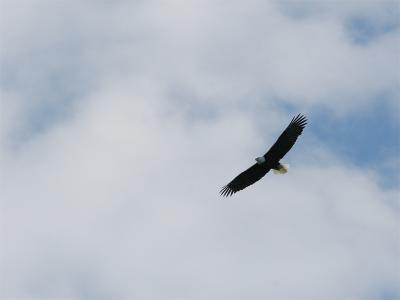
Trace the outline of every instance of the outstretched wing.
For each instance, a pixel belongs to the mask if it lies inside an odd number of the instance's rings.
[[[233,179],[233,180],[221,189],[220,194],[223,196],[230,196],[235,193],[260,180],[270,169],[264,165],[266,164],[260,164],[256,163]]]
[[[293,118],[288,126],[284,131],[279,137],[275,143],[268,151],[264,156],[266,160],[278,161],[283,158],[286,154],[292,147],[295,143],[298,137],[301,135],[304,128],[307,123],[306,117],[300,114]]]

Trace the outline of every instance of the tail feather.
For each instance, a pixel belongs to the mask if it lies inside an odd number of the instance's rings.
[[[279,164],[277,169],[273,169],[273,173],[276,174],[283,174],[287,173],[289,169],[289,165],[287,164]]]

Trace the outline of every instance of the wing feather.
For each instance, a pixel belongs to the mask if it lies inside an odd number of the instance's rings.
[[[264,156],[266,160],[277,161],[277,162],[285,156],[288,151],[292,148],[295,143],[297,139],[302,133],[304,128],[307,123],[306,117],[300,114],[293,118],[288,126],[279,137],[275,143],[268,151]]]
[[[220,194],[225,197],[228,197],[254,183],[261,179],[266,174],[267,174],[270,169],[264,164],[259,164],[257,163],[241,173],[237,176],[229,183],[221,189]]]

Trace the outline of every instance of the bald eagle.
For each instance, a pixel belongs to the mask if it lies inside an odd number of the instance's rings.
[[[263,156],[255,158],[256,163],[233,179],[233,180],[221,189],[220,194],[223,196],[230,196],[239,191],[251,185],[259,180],[273,168],[274,173],[283,174],[288,171],[288,166],[280,163],[280,161],[292,147],[295,143],[297,139],[301,134],[307,123],[306,117],[300,114],[299,114],[293,118],[288,126],[279,137],[273,146]]]

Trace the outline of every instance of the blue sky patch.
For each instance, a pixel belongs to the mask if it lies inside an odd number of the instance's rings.
[[[395,30],[399,27],[399,14],[393,13],[391,18],[386,19],[383,21],[378,22],[365,17],[358,16],[350,18],[346,23],[345,26],[351,40],[356,44],[363,45],[367,45],[381,36]]]
[[[361,110],[348,115],[342,118],[333,118],[328,111],[318,111],[310,116],[312,120],[313,125],[310,129],[320,142],[326,145],[332,152],[337,154],[355,165],[374,169],[384,176],[388,185],[400,185],[398,169],[394,167],[399,164],[398,155],[400,152],[400,120],[392,117],[391,106],[384,101],[376,103]]]

